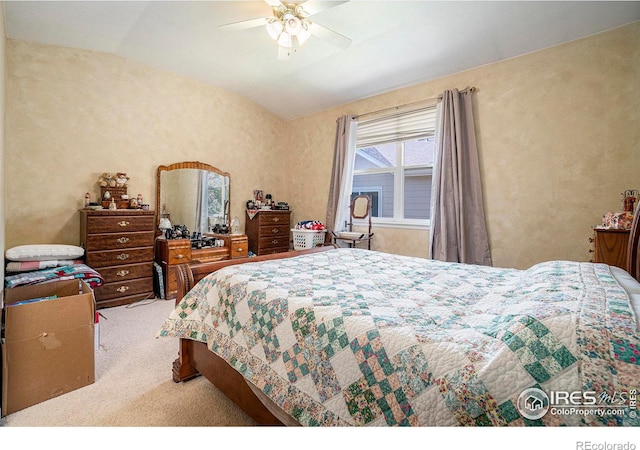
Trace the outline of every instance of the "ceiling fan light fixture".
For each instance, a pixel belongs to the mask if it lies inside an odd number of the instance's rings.
[[[351,40],[342,35],[309,20],[310,16],[325,9],[332,8],[338,5],[319,5],[322,1],[314,0],[295,0],[291,1],[283,0],[264,0],[272,9],[272,16],[221,25],[220,28],[235,30],[265,26],[268,34],[274,41],[278,43],[279,59],[286,59],[308,40],[312,34],[324,39],[341,48],[346,48],[351,44]],[[311,14],[306,10],[303,5],[311,8]],[[337,2],[325,2],[341,4],[346,1]]]
[[[297,17],[290,13],[286,13],[283,18],[285,30],[291,35],[296,36],[302,29],[302,21]]]
[[[283,27],[282,23],[278,20],[274,18],[268,21],[266,28],[269,35],[273,40],[278,40],[279,37],[283,29]]]
[[[277,41],[279,46],[281,47],[290,48],[293,46],[293,40],[292,36],[285,31],[280,34],[280,35]]]
[[[303,45],[311,35],[311,34],[310,30],[309,32],[310,22],[306,21],[302,21],[302,26],[296,37],[297,40],[299,45]]]
[[[284,51],[290,56],[290,50],[296,45],[302,45],[311,35],[310,28],[312,24],[307,18],[307,14],[299,4],[287,3],[283,3],[273,10],[275,16],[267,20],[266,28],[270,37],[278,43],[280,54]]]

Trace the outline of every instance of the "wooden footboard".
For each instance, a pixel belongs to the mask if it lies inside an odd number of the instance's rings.
[[[281,421],[275,417],[251,389],[242,376],[222,359],[208,349],[206,344],[188,339],[180,339],[178,357],[173,363],[173,381],[178,382],[188,380],[199,375],[203,375],[221,391],[259,424],[264,425],[282,425]],[[288,258],[305,254],[321,252],[335,248],[335,246],[327,245],[305,250],[280,253],[249,258],[242,258],[199,264],[187,264],[175,266],[178,290],[176,300],[176,304],[205,276],[227,266],[245,263]]]

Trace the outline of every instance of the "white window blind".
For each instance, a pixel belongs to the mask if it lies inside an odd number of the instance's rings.
[[[435,133],[437,104],[433,104],[416,110],[392,113],[383,117],[359,120],[357,132],[357,147],[360,148],[401,141],[426,137],[432,137]]]

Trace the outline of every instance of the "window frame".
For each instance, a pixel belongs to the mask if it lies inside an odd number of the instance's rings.
[[[426,164],[406,166],[404,163],[405,147],[405,142],[420,139],[427,139],[432,136],[426,135],[421,137],[414,137],[407,139],[390,142],[396,145],[395,157],[395,165],[390,167],[353,170],[353,174],[351,182],[351,191],[350,195],[353,195],[353,180],[357,175],[370,174],[384,174],[389,173],[393,174],[394,183],[393,204],[393,217],[378,217],[372,216],[372,223],[377,226],[382,228],[415,229],[428,229],[431,223],[430,219],[410,219],[404,218],[405,184],[406,169],[425,169],[433,175],[434,164],[430,165]],[[367,219],[354,219],[352,223],[356,226],[368,226]],[[359,147],[356,145],[354,156],[354,161],[358,154],[358,150],[369,147]],[[359,188],[358,191],[367,191],[363,188]]]

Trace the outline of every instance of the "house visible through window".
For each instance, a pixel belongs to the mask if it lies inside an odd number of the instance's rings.
[[[372,202],[372,216],[375,223],[427,225],[430,218],[430,203],[434,157],[436,108],[435,106],[409,113],[405,115],[397,114],[391,117],[378,119],[358,124],[358,130],[353,173],[352,198],[360,194],[370,195]]]

